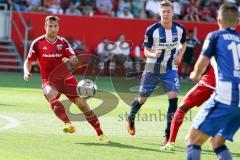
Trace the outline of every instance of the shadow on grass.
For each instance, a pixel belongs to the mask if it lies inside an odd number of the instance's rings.
[[[173,153],[182,152],[186,152],[186,147],[178,146],[176,146],[176,150],[174,151],[171,152]],[[202,154],[211,155],[215,155],[214,151],[212,150],[202,149]],[[160,149],[161,145],[157,143],[145,143],[143,144],[150,145],[159,146]],[[235,153],[231,152],[231,150],[230,151],[232,154],[233,157],[240,157],[240,153]],[[171,153],[169,150],[168,153]],[[164,152],[163,150],[162,152]]]
[[[216,155],[215,154],[213,150],[202,149],[202,154],[212,155]],[[176,153],[177,152],[186,152],[186,148],[184,147],[178,146],[177,149]],[[230,151],[232,154],[233,157],[240,157],[240,153],[235,153],[231,152],[231,150]]]
[[[137,147],[132,145],[124,144],[116,142],[111,142],[107,144],[97,143],[76,143],[74,144],[79,144],[89,146],[98,146],[111,147],[124,148],[129,149],[133,149],[145,151],[160,152],[168,153],[172,154],[174,152],[170,151],[161,151],[159,146],[159,149],[154,149],[142,147]]]
[[[8,104],[4,104],[0,103],[0,106],[4,106],[2,107],[7,106],[18,106],[16,105]]]

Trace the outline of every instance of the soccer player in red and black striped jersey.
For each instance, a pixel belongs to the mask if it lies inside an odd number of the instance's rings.
[[[201,79],[186,95],[183,103],[177,110],[174,115],[172,119],[170,132],[170,136],[167,144],[160,149],[165,150],[175,150],[175,143],[176,139],[180,126],[181,126],[184,119],[185,114],[191,109],[196,106],[197,107],[201,106],[205,101],[209,99],[213,92],[215,88],[216,83],[214,71],[212,65],[209,65],[208,68],[201,78]]]
[[[91,124],[96,131],[100,141],[108,141],[106,137],[103,135],[98,118],[94,113],[89,107],[85,100],[78,96],[76,89],[78,83],[71,73],[68,69],[68,64],[73,66],[78,64],[78,59],[68,42],[64,37],[58,36],[59,26],[59,18],[55,16],[47,16],[45,20],[45,28],[46,34],[39,37],[32,42],[27,58],[24,64],[24,80],[28,81],[31,77],[32,62],[37,60],[40,68],[40,72],[42,79],[42,87],[43,93],[46,98],[50,104],[52,109],[58,118],[65,123],[63,130],[65,132],[73,133],[75,130],[74,126],[71,123],[66,113],[63,105],[58,99],[62,93],[66,95],[68,99],[77,105],[79,109],[83,112],[85,116],[87,121]]]

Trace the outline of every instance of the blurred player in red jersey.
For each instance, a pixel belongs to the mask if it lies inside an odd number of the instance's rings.
[[[179,129],[183,121],[185,114],[191,109],[196,106],[198,107],[202,105],[205,101],[209,99],[215,88],[216,83],[214,71],[212,65],[209,65],[207,70],[203,76],[202,76],[200,81],[186,94],[183,104],[178,108],[174,115],[171,123],[170,136],[170,137],[167,144],[162,147],[161,150],[175,150],[175,143],[178,132]]]
[[[59,30],[59,18],[55,16],[47,16],[45,20],[45,28],[46,34],[39,37],[32,42],[27,58],[24,64],[24,80],[27,81],[32,77],[31,73],[30,73],[33,61],[37,60],[40,68],[40,72],[42,79],[42,87],[43,93],[46,98],[50,104],[52,109],[58,118],[64,122],[65,124],[63,131],[68,133],[72,133],[75,131],[75,127],[71,123],[66,113],[63,105],[58,99],[63,92],[67,96],[69,100],[76,104],[79,108],[84,114],[88,122],[93,126],[97,133],[100,142],[108,142],[101,129],[99,121],[97,117],[94,113],[89,107],[85,100],[79,97],[76,91],[77,81],[68,69],[69,65],[73,66],[78,64],[78,59],[74,52],[69,44],[66,39],[57,35]]]

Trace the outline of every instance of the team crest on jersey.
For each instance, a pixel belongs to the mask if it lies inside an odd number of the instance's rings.
[[[172,33],[172,41],[175,42],[178,40],[178,36],[177,33]]]
[[[62,50],[62,44],[58,44],[57,47],[57,48],[59,51]]]

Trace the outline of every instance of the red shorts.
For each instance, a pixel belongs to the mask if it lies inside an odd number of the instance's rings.
[[[54,87],[55,87],[55,88],[59,93],[57,98],[59,98],[62,93],[66,95],[67,98],[71,101],[75,100],[74,99],[79,97],[77,93],[77,90],[76,90],[78,82],[76,78],[72,77],[69,78],[64,81],[50,82],[48,81],[50,80],[43,79],[42,82],[42,87],[43,89],[46,85],[50,85]]]
[[[192,108],[195,106],[199,107],[200,106],[207,100],[209,99],[214,90],[214,89],[207,86],[201,83],[199,83],[195,85],[186,95],[184,99],[184,103],[187,107]]]

